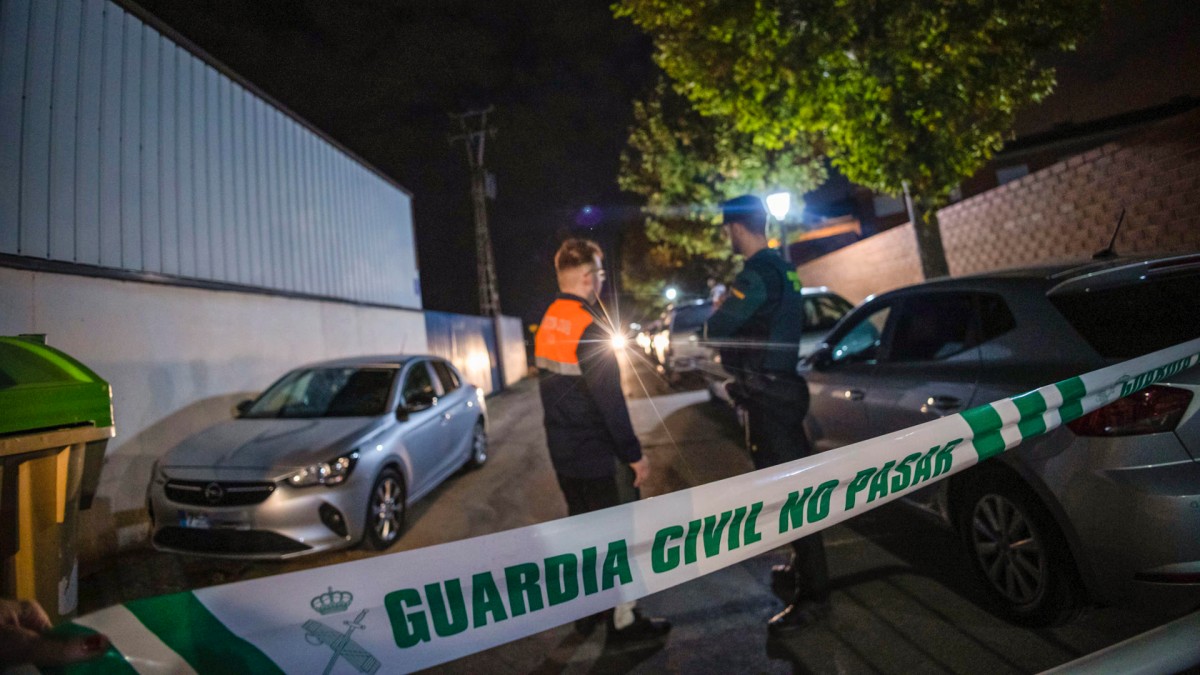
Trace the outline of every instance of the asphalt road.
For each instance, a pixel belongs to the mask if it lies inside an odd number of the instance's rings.
[[[1168,619],[1117,608],[1091,608],[1066,626],[1032,630],[1008,624],[984,609],[983,597],[953,534],[902,504],[891,504],[865,513],[824,533],[833,585],[833,613],[825,623],[784,641],[767,643],[765,620],[784,605],[769,584],[769,566],[787,560],[785,548],[643,599],[641,606],[649,613],[669,618],[675,626],[665,643],[632,649],[607,648],[600,629],[585,640],[566,625],[435,668],[438,673],[772,672],[819,673],[1037,673],[1164,623]],[[391,553],[560,518],[567,514],[547,457],[536,382],[527,380],[490,400],[492,457],[483,469],[458,474],[408,512],[408,531]],[[752,467],[740,443],[741,433],[731,412],[700,387],[672,389],[651,368],[635,359],[622,370],[632,418],[655,472],[643,495],[652,496],[735,475]],[[86,573],[80,584],[83,613],[131,599],[378,555],[355,549],[278,564],[218,561],[139,550],[127,552]]]

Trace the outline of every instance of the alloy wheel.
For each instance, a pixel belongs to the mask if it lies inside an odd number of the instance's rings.
[[[1045,592],[1049,576],[1048,559],[1041,541],[1028,516],[1013,502],[1000,495],[988,494],[979,499],[974,508],[972,519],[972,541],[975,554],[990,583],[999,594],[1014,605],[1026,606],[1038,601]]]
[[[482,424],[478,424],[475,428],[472,444],[472,461],[475,466],[479,466],[485,463],[488,458],[488,441],[486,433]]]
[[[371,513],[372,517],[372,526],[376,539],[382,543],[390,543],[398,537],[401,529],[404,508],[403,499],[403,489],[398,480],[394,476],[386,475],[378,482],[372,495]]]

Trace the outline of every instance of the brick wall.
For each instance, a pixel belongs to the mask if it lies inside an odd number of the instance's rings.
[[[807,286],[826,286],[854,303],[859,303],[868,296],[921,281],[922,277],[915,238],[911,225],[907,223],[890,229],[802,265],[798,269],[801,280]]]
[[[943,242],[951,275],[957,276],[1034,263],[1086,258],[1107,245],[1122,207],[1127,213],[1115,246],[1118,253],[1200,250],[1200,109],[1158,123],[989,191],[942,209],[939,213]],[[802,280],[809,285],[826,285],[853,301],[922,279],[910,225],[904,225],[857,243],[799,267]]]

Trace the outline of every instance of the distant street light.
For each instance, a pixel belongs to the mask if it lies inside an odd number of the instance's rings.
[[[669,301],[673,301],[677,298],[678,294],[678,290],[674,287],[667,287],[664,293],[665,298]]]

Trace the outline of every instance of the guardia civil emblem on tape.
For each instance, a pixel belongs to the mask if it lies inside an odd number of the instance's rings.
[[[372,675],[380,670],[382,664],[378,660],[354,641],[350,636],[356,631],[367,628],[362,622],[370,610],[362,609],[354,620],[341,622],[348,628],[342,633],[317,620],[310,619],[303,624],[305,639],[311,645],[328,647],[333,653],[323,673],[329,675],[340,658],[344,659],[359,672]],[[311,607],[322,616],[346,611],[353,601],[353,595],[345,591],[334,591],[331,586],[328,591],[313,598],[310,603]]]
[[[66,631],[105,631],[116,648],[101,660],[68,668],[67,672],[219,672],[351,673],[402,672],[425,668],[553,627],[697,578],[845,520],[964,469],[1194,365],[1200,358],[1198,339],[1006,399],[801,460],[605,510],[421,549],[127,603],[77,619]]]

